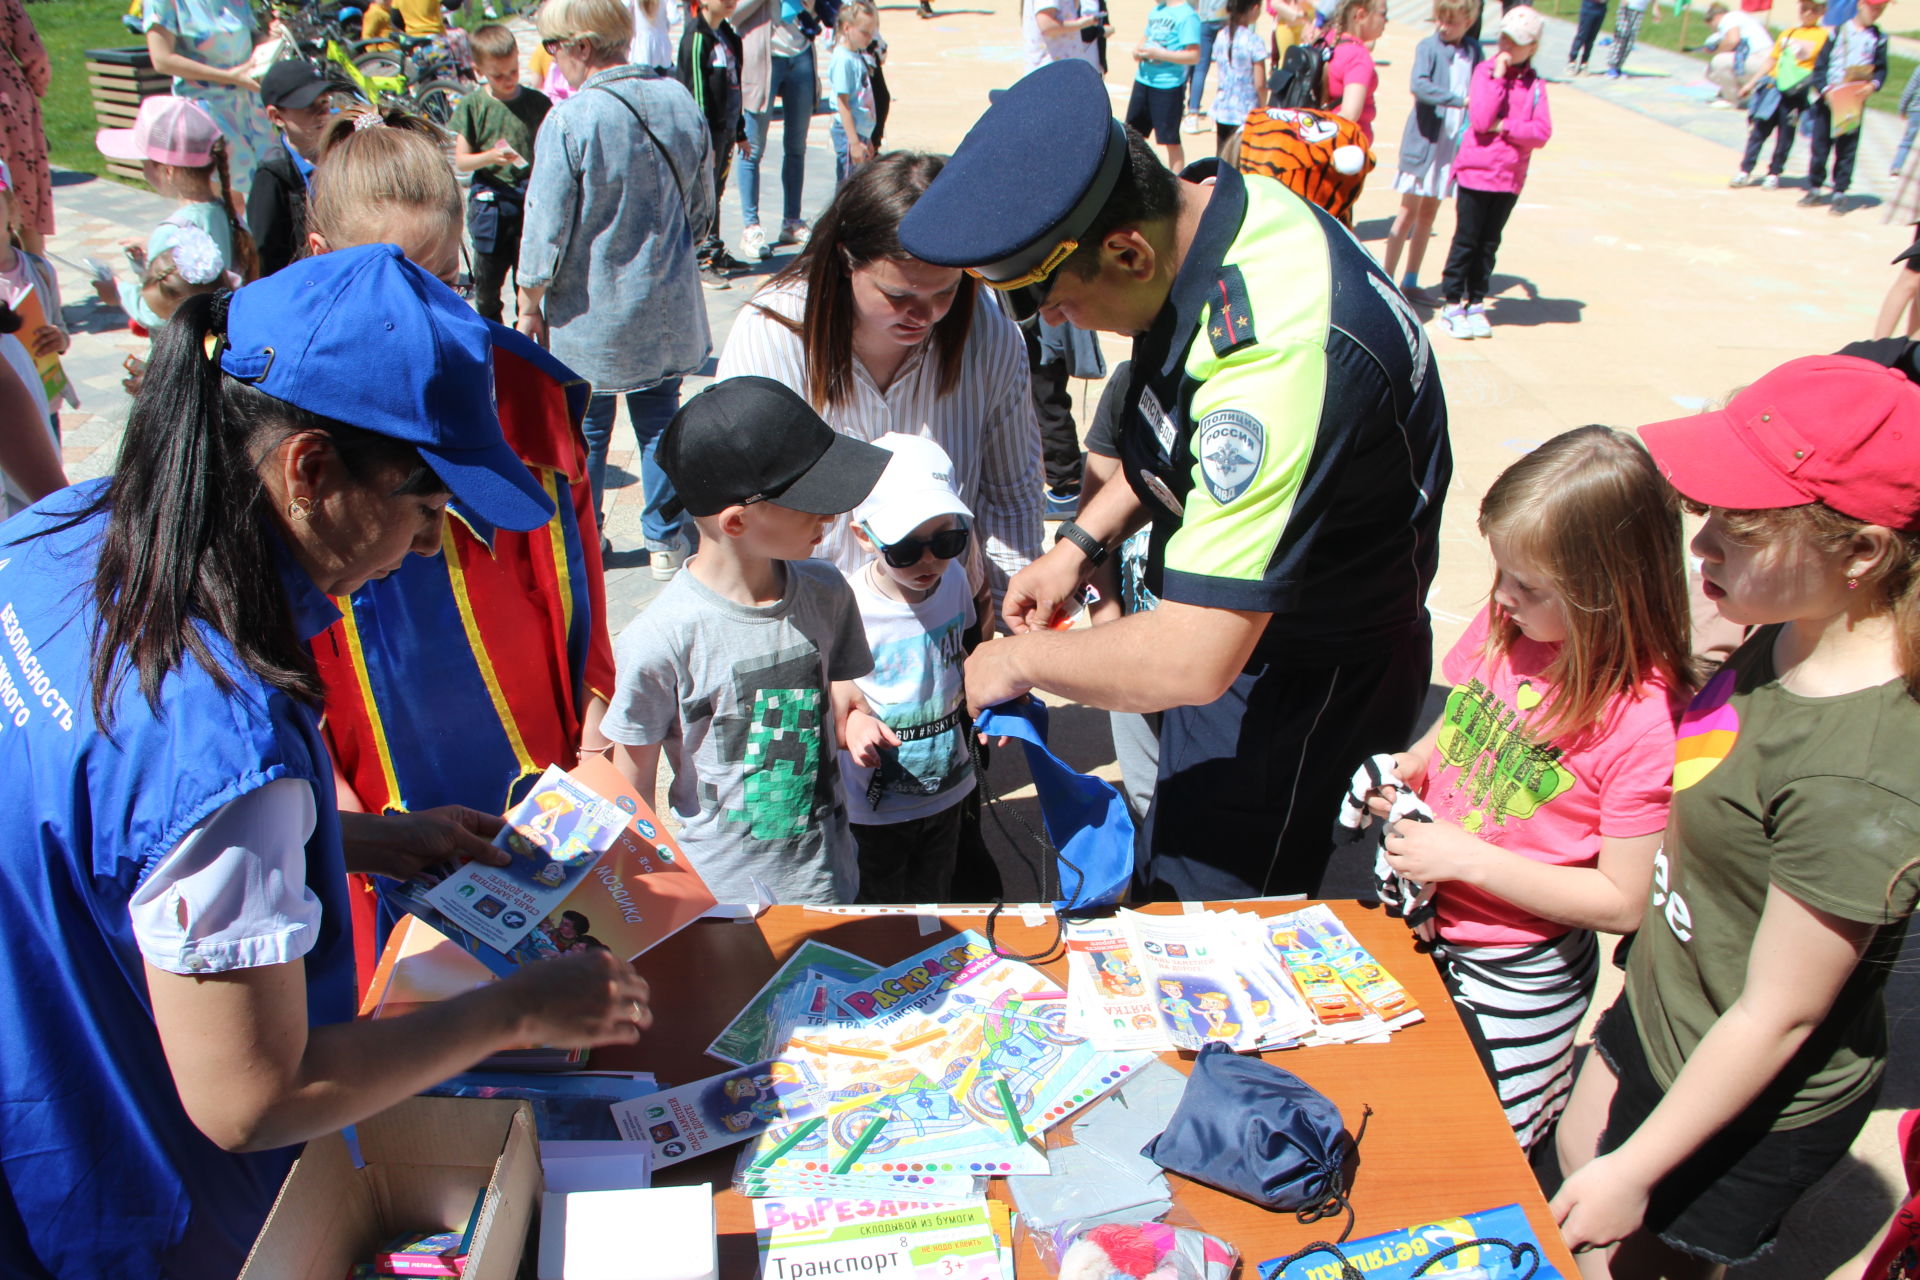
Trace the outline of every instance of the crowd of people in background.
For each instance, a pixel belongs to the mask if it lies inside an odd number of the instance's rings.
[[[97,140],[173,206],[128,252],[138,279],[117,298],[150,351],[126,367],[133,413],[114,475],[67,488],[58,414],[33,361],[70,345],[43,242],[54,223],[37,107],[50,69],[17,0],[0,0],[0,286],[45,308],[34,329],[0,305],[0,540],[0,591],[73,716],[0,736],[0,849],[0,960],[37,981],[0,1019],[0,1244],[53,1275],[233,1272],[297,1143],[349,1123],[503,1046],[630,1042],[651,1024],[645,981],[603,953],[570,956],[386,1028],[349,1019],[395,911],[387,887],[456,856],[490,859],[497,817],[544,767],[603,753],[648,797],[666,760],[681,844],[721,900],[884,904],[996,896],[980,826],[978,703],[1040,689],[1108,708],[1149,896],[1313,890],[1334,852],[1321,829],[1376,821],[1382,893],[1430,949],[1587,1277],[1695,1276],[1766,1251],[1795,1201],[1845,1154],[1878,1098],[1887,1061],[1884,987],[1920,887],[1920,480],[1920,360],[1907,344],[1791,361],[1715,410],[1630,433],[1594,425],[1547,440],[1499,475],[1477,511],[1496,571],[1485,604],[1438,666],[1450,693],[1440,721],[1410,743],[1433,644],[1425,603],[1452,461],[1443,393],[1412,305],[1460,341],[1494,336],[1497,254],[1552,121],[1535,9],[1435,0],[1391,181],[1400,201],[1378,264],[1342,228],[1373,161],[1386,0],[1157,0],[1115,72],[1132,80],[1119,128],[1101,82],[1117,30],[1100,0],[1023,0],[1024,60],[1056,93],[1059,157],[1016,85],[953,158],[886,148],[886,44],[872,0],[544,0],[528,65],[513,26],[488,21],[463,35],[477,82],[442,126],[357,102],[299,58],[261,66],[246,0],[144,0],[138,23],[172,89]],[[1864,103],[1889,74],[1878,0],[1826,25],[1822,0],[1800,0],[1798,24],[1774,36],[1753,13],[1712,6],[1705,76],[1750,125],[1734,186],[1777,187],[1801,131],[1810,137],[1808,203],[1847,209]],[[953,246],[983,180],[980,158],[1072,174],[1077,145],[1088,197],[1034,218],[1060,240]],[[636,440],[645,567],[667,587],[615,637],[604,598],[608,459],[622,402]],[[1874,336],[1920,332],[1920,72],[1906,88],[1895,215],[1916,226]],[[1200,326],[1192,279],[1255,311],[1309,261],[1326,290],[1299,334]],[[1595,993],[1603,933],[1635,935],[1625,990],[1577,1071],[1574,1039]],[[1145,335],[1110,379],[1082,448],[1066,381],[1106,375],[1099,330]],[[367,5],[364,40],[446,33],[438,0]],[[50,1045],[94,1044],[69,1101],[24,1104]],[[714,351],[706,299],[788,248]],[[804,204],[812,116],[828,114],[835,182],[822,209]],[[1655,0],[1620,0],[1606,73],[1619,77]],[[1567,71],[1588,71],[1608,3],[1583,0]],[[1688,623],[1704,600],[1741,635],[1707,662]],[[1421,288],[1428,238],[1451,201],[1453,233],[1437,288]],[[780,208],[760,206],[776,103],[781,121]],[[377,325],[396,357],[371,387],[362,333]],[[131,1132],[138,1152],[106,1172],[74,1173]],[[1100,648],[1056,630],[1084,603]],[[1274,353],[1295,340],[1322,354],[1311,372]],[[743,232],[730,248],[720,216],[731,183]],[[69,943],[51,957],[31,940],[53,918]],[[1128,276],[1144,253],[1174,270]],[[717,355],[712,386],[682,390]]]

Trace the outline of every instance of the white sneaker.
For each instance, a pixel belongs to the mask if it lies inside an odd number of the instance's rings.
[[[1181,131],[1187,134],[1196,134],[1205,132],[1210,126],[1210,121],[1204,113],[1196,112],[1190,112],[1185,117]]]
[[[684,544],[676,544],[672,549],[661,551],[652,551],[649,556],[651,576],[660,581],[672,580],[687,559],[688,553]]]
[[[1456,304],[1445,308],[1441,317],[1449,336],[1459,339],[1470,339],[1475,336],[1464,306]]]
[[[775,242],[776,246],[792,245],[802,247],[807,243],[810,237],[810,227],[803,221],[784,221],[779,236]]]
[[[1752,181],[1750,172],[1744,170],[1736,173],[1730,181],[1729,186],[1736,189],[1750,185]]]
[[[1490,338],[1492,334],[1491,325],[1487,318],[1484,305],[1476,304],[1467,308],[1465,318],[1472,338]]]
[[[1773,174],[1768,174],[1763,178],[1759,184],[1762,190],[1777,190],[1780,185],[1780,180],[1778,176]]]
[[[749,262],[757,262],[767,258],[769,251],[768,242],[761,226],[757,223],[747,225],[743,230],[740,245],[742,258]]]

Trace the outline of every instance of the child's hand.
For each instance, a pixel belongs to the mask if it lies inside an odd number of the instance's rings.
[[[876,767],[880,762],[882,747],[899,747],[900,739],[888,726],[864,708],[856,706],[848,713],[845,732],[845,747],[856,764],[863,767]]]
[[[136,271],[144,272],[147,260],[146,240],[136,237],[126,237],[119,242]]]
[[[129,354],[122,362],[129,376],[123,380],[123,387],[129,396],[137,397],[143,384],[146,367],[145,362]]]
[[[1492,76],[1497,79],[1506,77],[1511,67],[1511,58],[1507,52],[1503,51],[1495,55],[1491,71]]]
[[[35,358],[63,354],[70,348],[70,339],[66,333],[54,325],[46,324],[36,330],[28,344],[32,353]]]
[[[1452,822],[1437,818],[1433,822],[1403,821],[1390,824],[1382,846],[1389,864],[1396,874],[1423,885],[1470,879],[1482,852],[1482,842]]]
[[[850,165],[858,166],[872,160],[873,150],[871,143],[864,139],[857,138],[849,140],[848,148]]]
[[[1418,793],[1425,781],[1427,766],[1426,757],[1409,752],[1392,754],[1394,777],[1408,789]],[[1385,783],[1380,789],[1369,792],[1366,798],[1369,813],[1378,818],[1388,818],[1393,803],[1397,796],[1397,787]]]
[[[1159,51],[1157,46],[1147,43],[1142,43],[1133,48],[1132,55],[1136,61],[1143,61],[1152,60]]]

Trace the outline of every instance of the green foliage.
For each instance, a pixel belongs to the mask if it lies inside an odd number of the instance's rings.
[[[50,55],[53,72],[51,89],[41,105],[51,161],[56,166],[104,175],[105,162],[93,145],[97,126],[84,65],[84,50],[92,48],[122,48],[142,45],[144,40],[127,29],[120,20],[126,9],[126,0],[46,0],[25,7]]]

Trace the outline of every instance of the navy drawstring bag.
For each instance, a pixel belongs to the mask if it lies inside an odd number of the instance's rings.
[[[1294,1074],[1255,1057],[1242,1057],[1216,1041],[1199,1052],[1180,1102],[1165,1130],[1141,1151],[1163,1168],[1272,1210],[1293,1211],[1303,1224],[1345,1213],[1348,1221],[1339,1238],[1345,1240],[1355,1220],[1348,1198],[1359,1161],[1358,1138],[1348,1134],[1339,1111],[1330,1100]]]

